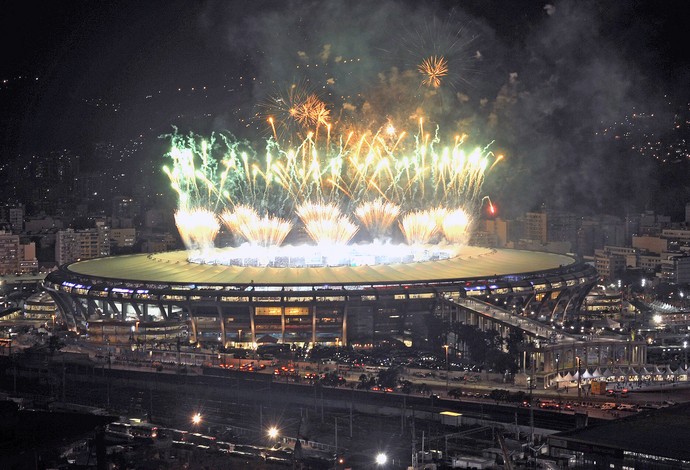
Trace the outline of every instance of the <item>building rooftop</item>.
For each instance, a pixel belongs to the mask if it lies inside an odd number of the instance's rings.
[[[589,450],[593,453],[610,453],[610,451],[631,452],[677,460],[690,461],[690,447],[686,446],[690,439],[690,403],[684,403],[669,407],[640,413],[603,424],[591,426],[576,430],[563,432],[554,435],[549,438],[550,445],[575,450]]]

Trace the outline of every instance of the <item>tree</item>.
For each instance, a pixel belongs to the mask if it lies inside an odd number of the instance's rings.
[[[524,338],[524,334],[522,329],[512,329],[509,334],[506,340],[506,344],[507,348],[509,354],[516,356],[520,353],[520,349],[519,345],[523,344]]]
[[[396,367],[392,367],[387,369],[379,371],[378,376],[378,381],[381,386],[385,387],[392,388],[396,387],[398,381],[399,373],[399,369]]]
[[[50,352],[50,355],[53,356],[55,352],[59,350],[65,346],[64,342],[57,336],[53,334],[49,337],[47,346]]]

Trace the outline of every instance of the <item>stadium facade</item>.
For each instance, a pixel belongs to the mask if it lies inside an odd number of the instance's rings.
[[[566,316],[576,311],[597,279],[595,268],[564,255],[525,251],[467,247],[460,256],[450,259],[391,265],[289,268],[226,266],[189,263],[185,251],[101,258],[64,265],[46,277],[43,286],[55,300],[66,323],[96,340],[113,343],[132,341],[171,342],[179,338],[208,347],[213,345],[250,347],[269,342],[301,345],[314,344],[334,345],[365,344],[391,339],[417,345],[433,334],[435,313],[446,299],[459,296],[489,299],[513,306],[516,311],[536,311],[541,315]]]

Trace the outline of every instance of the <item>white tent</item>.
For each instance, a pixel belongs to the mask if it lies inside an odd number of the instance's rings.
[[[573,375],[569,372],[563,377],[563,381],[570,382],[574,380]]]
[[[587,368],[582,375],[582,378],[585,379],[591,379],[593,376],[589,371]]]

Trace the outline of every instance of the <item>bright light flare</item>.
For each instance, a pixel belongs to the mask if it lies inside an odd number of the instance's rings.
[[[195,413],[192,417],[192,422],[194,425],[198,425],[201,423],[202,419],[202,417],[200,413]]]
[[[381,466],[386,464],[388,460],[388,458],[386,454],[384,453],[378,453],[375,458],[375,461],[377,465]]]

